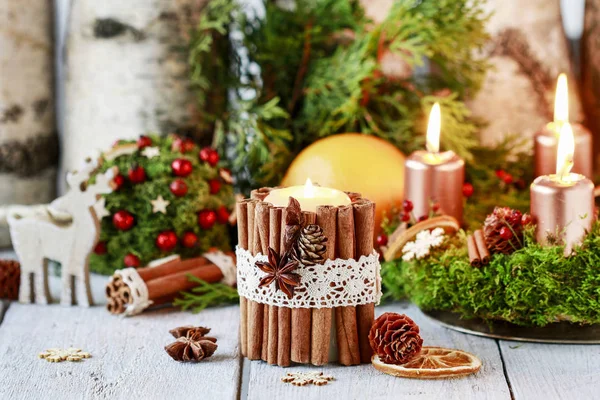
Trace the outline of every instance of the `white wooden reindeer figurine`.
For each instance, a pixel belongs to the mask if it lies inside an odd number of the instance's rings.
[[[97,200],[98,195],[112,192],[110,184],[116,172],[116,168],[97,175],[95,184],[87,186],[86,183],[98,163],[88,161],[81,170],[68,174],[67,179],[70,189],[65,195],[54,200],[44,211],[25,217],[15,214],[9,215],[10,231],[15,251],[21,263],[21,281],[19,293],[19,302],[26,303],[48,304],[51,300],[48,285],[48,272],[47,261],[52,260],[61,263],[62,284],[61,305],[79,304],[86,307],[92,305],[92,299],[89,278],[88,258],[98,239],[99,233],[99,223],[91,208]],[[59,213],[67,213],[67,219],[60,217]]]

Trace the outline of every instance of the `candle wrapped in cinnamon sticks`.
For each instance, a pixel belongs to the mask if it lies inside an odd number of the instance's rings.
[[[106,285],[107,309],[113,314],[120,314],[127,313],[133,315],[152,305],[159,305],[172,302],[179,293],[194,288],[197,284],[189,280],[190,275],[209,283],[217,283],[224,279],[224,265],[217,265],[210,260],[215,254],[208,253],[206,256],[182,260],[177,256],[170,257],[159,261],[158,265],[154,265],[136,269],[117,270]],[[130,306],[137,298],[145,298],[144,304],[136,305],[134,312]],[[231,258],[230,264],[234,264],[233,254],[229,252],[226,256]]]
[[[373,321],[375,301],[341,303],[339,307],[331,304],[332,293],[324,293],[322,297],[311,297],[311,302],[301,306],[273,301],[257,296],[258,280],[253,280],[255,286],[242,290],[239,284],[245,285],[254,278],[259,262],[254,265],[242,263],[249,269],[241,275],[238,264],[238,287],[240,291],[242,354],[251,359],[262,359],[270,363],[286,367],[293,362],[317,365],[324,365],[334,357],[343,365],[354,365],[370,361],[371,349],[368,340],[368,333]],[[288,207],[275,207],[263,201],[272,189],[264,188],[252,192],[252,198],[238,202],[238,215],[247,215],[238,222],[238,258],[265,260],[270,248],[281,259],[287,256],[300,272],[304,269],[329,271],[333,264],[326,264],[327,260],[335,261],[346,270],[346,260],[352,260],[355,266],[359,257],[366,256],[372,272],[371,286],[367,289],[376,300],[378,291],[376,275],[377,256],[373,251],[374,212],[375,204],[361,197],[357,192],[349,194],[352,204],[345,206],[318,206],[316,212],[301,211],[299,202],[291,197]],[[306,294],[307,287],[301,284],[293,292],[293,299]],[[333,297],[344,298],[344,293],[337,292]],[[338,285],[335,290],[344,291],[344,285]],[[273,276],[266,286],[270,285],[277,278]],[[322,265],[319,269],[310,265]],[[351,279],[360,279],[353,275]]]

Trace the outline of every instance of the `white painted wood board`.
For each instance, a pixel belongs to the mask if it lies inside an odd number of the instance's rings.
[[[600,345],[570,345],[526,343],[507,341],[500,341],[500,347],[504,360],[509,381],[516,399],[598,399],[600,395]]]
[[[327,398],[350,399],[398,399],[402,398],[421,399],[510,399],[510,392],[503,371],[499,350],[496,341],[451,331],[436,324],[423,315],[416,306],[399,303],[376,308],[376,316],[388,311],[407,314],[420,326],[425,345],[462,349],[478,356],[483,361],[483,367],[476,375],[459,379],[430,381],[396,378],[377,371],[370,365],[363,365],[356,367],[344,367],[335,365],[322,367],[305,367],[293,366],[289,368],[281,368],[268,365],[260,360],[251,362],[248,393],[248,399],[299,399],[303,400]],[[280,382],[281,378],[288,372],[305,370],[320,371],[333,376],[336,380],[325,386],[298,387]]]
[[[234,399],[238,397],[241,365],[238,346],[238,307],[214,308],[195,315],[190,313],[158,311],[124,319],[111,315],[101,307],[88,308],[32,305],[12,303],[0,328],[0,399],[37,399],[41,398],[64,399],[76,398],[97,399],[103,398],[116,399],[126,398],[153,399],[173,398]],[[219,348],[213,357],[203,362],[192,364],[177,363],[168,356],[163,347],[174,340],[168,331],[173,328],[189,324],[212,327],[211,335],[217,337]],[[80,347],[94,356],[79,363],[50,363],[37,357],[38,353],[49,347]]]

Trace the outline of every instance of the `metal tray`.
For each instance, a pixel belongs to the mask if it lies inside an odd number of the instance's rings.
[[[460,315],[451,312],[443,311],[422,311],[426,316],[445,327],[461,332],[474,335],[498,339],[528,342],[567,344],[600,344],[600,324],[586,325],[580,325],[567,322],[562,322],[550,324],[543,327],[524,327],[501,321],[485,321],[481,319],[461,319]]]

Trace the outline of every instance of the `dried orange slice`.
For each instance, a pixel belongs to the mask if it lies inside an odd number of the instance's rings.
[[[475,356],[469,353],[459,350],[436,347],[423,347],[420,353],[408,362],[402,365],[388,364],[383,363],[376,354],[372,359],[372,363],[375,368],[385,373],[400,377],[419,379],[437,379],[461,377],[467,375],[472,374],[478,371],[483,363]]]

